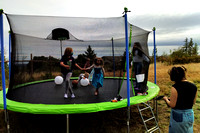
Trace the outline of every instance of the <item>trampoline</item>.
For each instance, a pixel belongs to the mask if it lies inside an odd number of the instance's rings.
[[[127,106],[126,91],[126,79],[123,83],[123,88],[121,92],[121,96],[122,96],[124,100],[116,102],[111,102],[111,99],[117,95],[118,91],[117,85],[120,79],[114,78],[104,78],[104,86],[100,89],[100,93],[98,96],[94,96],[94,86],[90,85],[86,87],[82,87],[79,83],[75,89],[74,87],[74,92],[77,98],[71,99],[73,98],[64,99],[64,84],[60,85],[56,85],[53,80],[48,80],[29,83],[21,85],[13,90],[14,95],[11,99],[7,99],[7,106],[8,110],[19,112],[37,114],[64,114],[85,113],[96,112],[100,111],[109,110],[126,107]],[[133,93],[130,93],[131,95],[130,101],[131,105],[137,104],[143,102],[153,99],[159,92],[159,87],[151,82],[147,82],[148,88],[148,96],[133,96]],[[3,101],[2,92],[1,90],[0,101],[0,107],[3,108]]]
[[[149,62],[144,62],[143,66],[147,66],[142,70],[145,75],[145,87],[148,86],[148,95],[144,96],[133,96],[133,89],[130,90],[130,99],[127,90],[132,87],[127,87],[131,81],[127,82],[126,78],[122,81],[122,76],[115,75],[115,72],[123,70],[126,65],[124,64],[129,60],[128,56],[127,39],[128,37],[124,38],[125,34],[124,24],[128,24],[127,29],[130,34],[129,37],[129,48],[132,48],[135,42],[140,42],[144,54],[148,56],[148,48],[147,43],[149,31],[144,30],[125,21],[124,17],[106,18],[82,18],[46,16],[38,16],[20,15],[6,14],[11,30],[11,60],[9,64],[11,64],[11,71],[9,85],[6,97],[7,105],[7,109],[13,111],[25,113],[40,114],[65,114],[88,113],[109,110],[126,107],[128,102],[132,105],[150,100],[157,96],[160,90],[158,86],[148,81],[147,83]],[[113,77],[104,77],[104,82],[103,87],[99,89],[99,96],[94,96],[95,89],[92,85],[85,87],[78,85],[78,87],[73,89],[76,98],[72,99],[73,98],[64,99],[64,94],[65,84],[59,85],[55,85],[53,76],[60,75],[60,67],[59,62],[64,51],[62,49],[67,47],[72,47],[74,52],[73,56],[77,58],[76,63],[83,66],[84,60],[87,56],[91,61],[94,60],[93,56],[85,55],[85,50],[90,46],[97,57],[102,57],[104,61],[104,67],[106,72],[113,72]],[[120,94],[124,100],[116,102],[111,102],[111,100],[119,94],[119,87],[120,89]],[[0,90],[0,108],[3,108],[4,103],[3,92]],[[77,75],[72,77],[72,80],[79,76]]]

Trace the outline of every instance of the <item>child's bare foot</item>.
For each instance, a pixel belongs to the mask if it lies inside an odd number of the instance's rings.
[[[99,95],[98,94],[98,91],[95,91],[95,96]]]

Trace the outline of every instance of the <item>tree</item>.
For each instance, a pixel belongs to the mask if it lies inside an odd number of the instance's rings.
[[[187,37],[184,42],[185,42],[184,46],[174,50],[170,55],[172,57],[173,61],[173,63],[186,63],[195,61],[198,54],[198,46],[196,42],[195,45],[192,38],[191,37],[189,43]]]
[[[94,53],[94,49],[93,51],[90,45],[88,45],[88,47],[84,54],[79,54],[76,60],[76,61],[79,65],[83,67],[86,62],[86,59],[89,58],[90,60],[90,62],[91,64],[96,56],[95,51]]]
[[[193,40],[194,39],[190,38],[190,42],[188,44],[188,52],[187,52],[189,56],[192,56],[193,46],[194,45]]]
[[[85,50],[85,54],[82,55],[86,58],[90,58],[90,60],[93,60],[96,56],[95,51],[94,53],[94,49],[93,51],[91,47],[89,44],[86,52]]]
[[[186,38],[184,42],[185,42],[184,46],[183,47],[178,49],[179,50],[174,50],[171,54],[172,57],[177,56],[175,57],[180,56],[178,57],[185,56],[189,56],[189,57],[193,56],[197,56],[198,54],[198,46],[196,42],[195,45],[192,38],[191,37],[189,42],[188,43],[188,38]]]
[[[198,44],[196,42],[192,50],[192,54],[196,56],[198,55]]]
[[[186,38],[184,42],[185,42],[185,43],[183,47],[183,52],[187,54],[188,54],[188,38]]]
[[[185,42],[185,43],[181,51],[186,55],[189,56],[194,56],[198,55],[198,46],[195,42],[195,45],[192,38],[191,37],[189,42],[188,43],[188,38],[186,38],[184,42]]]
[[[176,49],[172,52],[170,56],[173,58],[175,58],[179,57],[180,58],[188,56],[187,55],[187,53],[186,53],[184,48],[179,48],[177,49]]]

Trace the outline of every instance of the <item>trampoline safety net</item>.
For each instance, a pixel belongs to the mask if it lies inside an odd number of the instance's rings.
[[[7,96],[10,100],[15,95],[14,91],[15,89],[31,82],[35,82],[43,80],[53,79],[57,76],[62,75],[61,72],[60,61],[63,54],[64,54],[65,48],[70,47],[73,49],[73,56],[77,64],[83,68],[88,58],[90,59],[89,65],[93,64],[95,57],[100,57],[104,60],[105,77],[123,77],[125,70],[126,59],[125,54],[126,49],[125,38],[124,17],[104,18],[93,18],[71,17],[40,16],[16,15],[6,14],[11,30],[11,76]],[[147,43],[149,31],[144,30],[129,23],[128,24],[129,41],[130,63],[130,68],[133,72],[130,77],[136,78],[137,73],[139,78],[144,78],[142,85],[145,89],[147,80],[149,63],[149,56]],[[136,67],[138,58],[134,58],[135,55],[139,55],[143,59],[140,65],[143,67],[141,69]],[[73,72],[72,77],[78,77],[82,73],[86,73],[77,68]],[[135,42],[140,42],[141,47],[137,46],[137,50],[132,50]],[[28,85],[21,93],[23,92],[22,96],[25,95],[26,91],[29,87]],[[139,54],[145,55],[143,57]],[[120,82],[118,86],[121,86]],[[134,84],[136,88],[136,84]]]

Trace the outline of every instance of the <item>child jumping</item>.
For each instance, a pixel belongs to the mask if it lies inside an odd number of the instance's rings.
[[[94,68],[94,71],[92,79],[92,85],[96,88],[95,92],[95,96],[97,96],[99,93],[99,88],[103,86],[104,75],[105,73],[103,66],[103,59],[98,57],[96,57],[94,61],[94,64],[91,66],[87,68],[86,69],[88,70]]]
[[[61,68],[61,72],[63,76],[63,78],[66,82],[66,88],[64,96],[64,98],[68,98],[68,90],[71,94],[71,98],[75,98],[74,91],[73,93],[72,87],[70,83],[70,79],[72,75],[72,72],[75,67],[75,66],[79,68],[81,70],[83,70],[83,68],[82,68],[76,63],[75,62],[73,55],[73,49],[69,47],[68,46],[65,50],[64,54],[61,59],[60,64]]]

